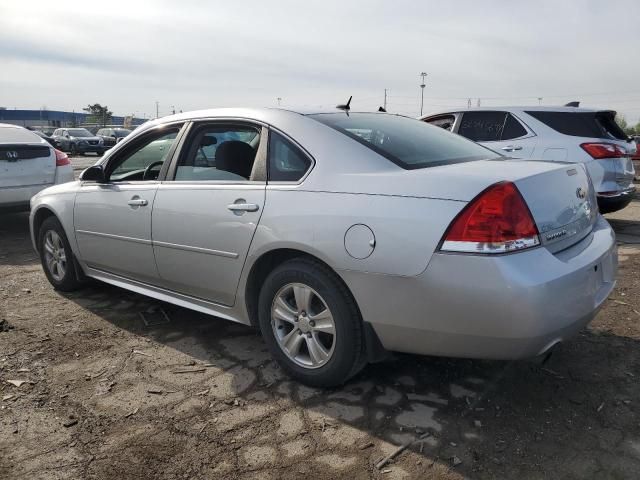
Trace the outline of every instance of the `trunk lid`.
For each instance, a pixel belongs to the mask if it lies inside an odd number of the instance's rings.
[[[521,193],[531,212],[540,233],[541,243],[554,252],[566,248],[584,238],[591,230],[597,216],[597,207],[595,192],[583,164],[508,159],[469,162],[414,170],[402,170],[388,171],[371,174],[339,175],[334,183],[335,191],[345,191],[356,193],[424,198],[469,202],[489,186],[502,181],[513,182]]]
[[[46,185],[53,184],[55,180],[55,174],[56,164],[55,155],[52,148],[44,144],[0,144],[0,188],[5,187],[15,187],[35,185]]]
[[[0,188],[36,185],[46,185],[53,184],[55,180],[56,163],[54,150],[47,142],[35,134],[21,127],[10,125],[0,125]]]
[[[519,179],[515,183],[525,200],[533,216],[539,231],[541,243],[553,252],[559,251],[576,243],[590,233],[597,217],[597,203],[594,189],[583,164],[557,164],[557,168],[535,175]]]

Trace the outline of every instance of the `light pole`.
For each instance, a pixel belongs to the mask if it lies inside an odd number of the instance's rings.
[[[422,81],[420,85],[421,91],[421,99],[420,116],[424,115],[423,114],[424,96],[424,89],[426,85],[425,83],[425,79],[427,75],[427,73],[425,72],[421,72],[420,75],[422,77]]]

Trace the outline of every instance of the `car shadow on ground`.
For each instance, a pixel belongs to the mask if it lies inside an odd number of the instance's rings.
[[[40,263],[37,255],[31,246],[31,240],[29,232],[29,214],[25,212],[11,213],[0,213],[0,265],[14,265],[18,266]]]
[[[586,331],[560,348],[544,367],[528,362],[477,361],[398,355],[392,361],[371,365],[342,388],[327,390],[312,389],[290,381],[271,359],[264,342],[254,329],[159,302],[111,286],[97,285],[66,297],[117,328],[152,342],[142,346],[129,368],[124,370],[110,400],[105,396],[101,407],[132,409],[135,403],[163,417],[167,408],[178,418],[198,418],[203,422],[217,419],[210,436],[235,440],[233,449],[262,445],[272,448],[291,449],[326,445],[317,451],[331,451],[335,461],[369,468],[399,445],[421,438],[408,449],[412,471],[434,472],[451,466],[468,476],[526,476],[565,471],[586,477],[605,472],[625,477],[640,468],[640,434],[629,437],[626,427],[638,421],[636,400],[640,395],[636,374],[640,371],[640,342],[635,339]],[[170,319],[168,324],[147,327],[139,313],[162,308]],[[153,391],[166,392],[160,408],[140,397],[158,396]],[[292,446],[288,428],[300,430],[292,436],[303,443]]]

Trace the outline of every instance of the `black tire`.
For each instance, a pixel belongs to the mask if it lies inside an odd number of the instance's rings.
[[[55,289],[61,291],[68,292],[77,290],[83,286],[83,282],[78,277],[76,273],[76,261],[63,228],[59,221],[56,217],[51,216],[44,220],[38,233],[38,248],[43,269],[48,280]],[[45,242],[47,235],[50,231],[54,232],[60,239],[66,260],[66,267],[64,270],[64,274],[57,278],[54,272],[51,271],[47,261],[45,250]]]
[[[345,286],[334,272],[319,262],[304,258],[297,258],[288,261],[275,268],[268,276],[264,282],[259,295],[259,323],[262,334],[272,354],[281,366],[291,377],[300,382],[313,387],[334,387],[344,383],[359,372],[366,363],[362,322],[357,305]],[[287,285],[293,283],[304,284],[317,292],[331,312],[335,326],[335,336],[333,352],[329,360],[320,367],[306,368],[297,364],[282,350],[272,328],[271,308],[278,292]]]

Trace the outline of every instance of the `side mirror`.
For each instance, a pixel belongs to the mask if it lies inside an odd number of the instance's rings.
[[[105,176],[103,168],[101,165],[95,165],[86,169],[80,174],[79,179],[82,181],[92,181],[98,183],[105,183]]]

